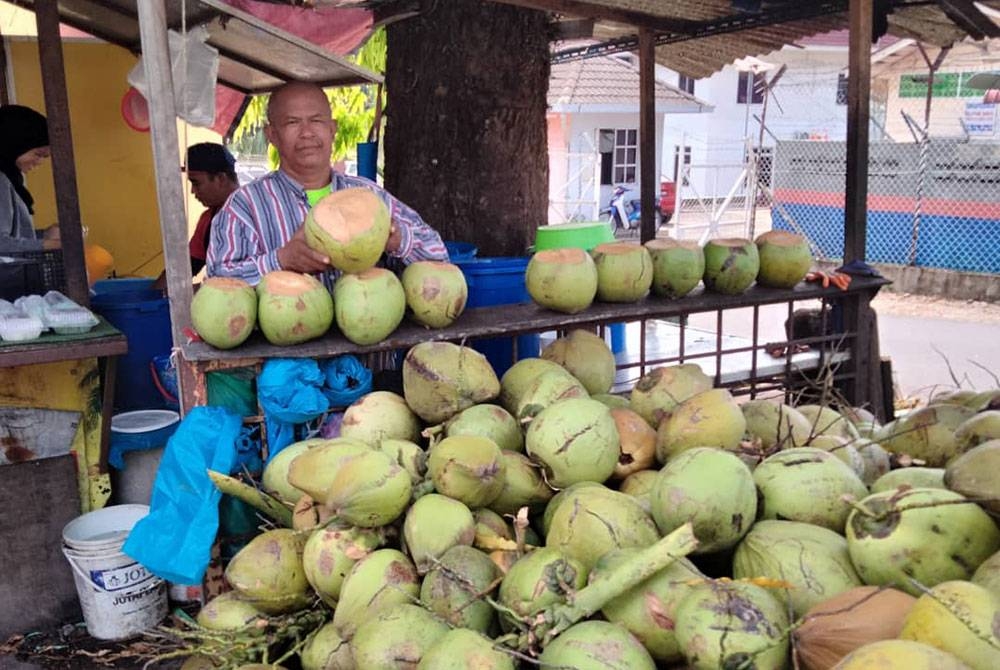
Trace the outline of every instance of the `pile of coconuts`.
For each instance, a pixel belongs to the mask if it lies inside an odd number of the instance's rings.
[[[440,341],[414,346],[403,362],[403,395],[375,390],[346,409],[339,437],[293,443],[271,459],[256,487],[213,473],[219,488],[254,504],[267,520],[262,531],[231,560],[224,574],[230,590],[205,604],[189,637],[190,668],[260,667],[314,670],[574,668],[579,670],[679,668],[718,669],[996,669],[1000,662],[1000,534],[993,516],[1000,508],[1000,391],[948,394],[884,426],[860,408],[811,405],[792,407],[774,399],[737,400],[692,364],[659,367],[641,378],[629,395],[611,395],[615,359],[599,336],[575,330],[547,346],[540,357],[520,360],[499,379],[483,356],[472,349]]]
[[[710,239],[703,248],[696,241],[659,238],[644,243],[612,242],[597,245],[590,253],[576,247],[538,251],[530,260],[526,270],[526,286],[530,296],[539,305],[556,311],[573,314],[587,309],[595,301],[610,303],[635,303],[651,292],[654,296],[673,299],[684,297],[702,282],[708,290],[727,295],[741,294],[755,283],[764,287],[789,289],[801,282],[810,269],[813,259],[808,241],[800,235],[786,231],[774,230],[761,234],[754,241],[740,238]]]
[[[326,334],[334,323],[349,341],[362,346],[375,344],[389,337],[408,313],[413,322],[429,328],[446,328],[463,313],[469,293],[463,272],[454,264],[435,261],[418,261],[407,266],[400,277],[385,268],[375,267],[383,253],[390,234],[390,212],[381,198],[369,189],[360,187],[335,191],[320,199],[310,210],[302,227],[308,246],[326,255],[339,274],[330,292],[315,276],[282,270],[268,272],[254,288],[240,278],[210,277],[204,281],[191,302],[192,325],[202,340],[219,349],[232,349],[244,343],[257,326],[269,343],[282,346],[299,344]]]

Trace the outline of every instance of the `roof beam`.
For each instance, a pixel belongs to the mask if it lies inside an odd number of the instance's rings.
[[[948,18],[952,20],[958,27],[966,32],[975,40],[988,38],[1000,37],[1000,27],[984,14],[975,4],[972,0],[939,0],[939,5]]]
[[[495,2],[582,18],[597,19],[648,29],[656,33],[687,33],[697,26],[699,22],[659,16],[647,13],[612,7],[599,3],[589,2],[585,0],[492,0]]]

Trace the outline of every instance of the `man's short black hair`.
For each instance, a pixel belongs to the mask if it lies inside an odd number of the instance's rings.
[[[223,173],[233,181],[237,182],[237,177],[235,171],[235,158],[222,144],[206,142],[193,145],[187,150],[187,171],[198,171],[213,174]]]

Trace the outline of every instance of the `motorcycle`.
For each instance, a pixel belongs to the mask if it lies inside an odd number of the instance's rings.
[[[624,186],[618,184],[614,189],[607,208],[601,211],[602,216],[608,216],[609,222],[616,237],[638,235],[641,227],[641,200],[634,197],[636,194]],[[662,218],[659,210],[654,210],[654,230],[658,232],[662,222]]]

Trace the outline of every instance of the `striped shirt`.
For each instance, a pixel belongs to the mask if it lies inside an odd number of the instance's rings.
[[[278,249],[284,246],[302,225],[309,210],[306,192],[303,187],[280,169],[255,180],[235,191],[213,220],[207,258],[207,275],[237,277],[255,286],[267,272],[281,269],[277,255]],[[396,252],[387,252],[391,264],[407,264],[422,260],[448,260],[447,251],[438,233],[423,221],[414,210],[368,179],[332,171],[332,191],[354,187],[370,188],[385,202],[401,237],[400,246]],[[328,287],[332,286],[334,273],[332,269],[321,274],[321,278]]]

